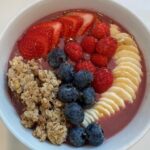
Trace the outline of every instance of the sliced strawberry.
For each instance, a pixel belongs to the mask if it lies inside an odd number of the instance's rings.
[[[38,24],[33,26],[28,30],[27,34],[30,33],[37,33],[43,35],[49,39],[49,49],[50,49],[54,48],[57,44],[59,40],[61,31],[62,29],[62,24],[60,22],[56,21],[49,21],[51,22],[46,22]]]
[[[63,31],[62,36],[65,37],[69,38],[70,37],[74,37],[76,34],[78,30],[81,26],[83,22],[83,21],[80,17],[76,16],[61,16],[63,17],[59,18],[59,20],[63,25]]]
[[[64,38],[69,37],[71,37],[73,28],[73,22],[69,19],[64,16],[58,19],[58,21],[60,21],[62,23],[63,27],[62,33],[62,37],[66,37]]]
[[[44,35],[43,37],[40,33],[39,35],[37,34],[32,33],[32,34],[25,35],[18,43],[18,47],[19,51],[24,58],[27,59],[32,59],[36,58],[34,59],[40,58],[46,55],[49,48],[48,41],[48,40]]]
[[[95,18],[94,14],[86,12],[71,12],[66,15],[73,16],[77,16],[83,19],[83,23],[80,28],[78,32],[77,31],[77,36],[81,36],[82,35],[91,27],[92,27],[92,26],[94,22]]]

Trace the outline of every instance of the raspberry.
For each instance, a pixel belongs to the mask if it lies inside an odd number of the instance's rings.
[[[108,62],[108,58],[107,57],[100,54],[94,54],[91,56],[91,60],[93,64],[99,67],[106,67]]]
[[[81,44],[82,47],[85,52],[89,53],[93,53],[95,49],[96,45],[97,39],[92,36],[86,36],[83,40]]]
[[[117,48],[117,43],[116,39],[115,39],[111,37],[107,37],[102,39],[97,43],[96,48],[96,50],[98,53],[103,55],[109,58],[109,59],[114,55]]]
[[[77,62],[83,57],[83,53],[82,48],[79,44],[80,43],[74,42],[70,42],[66,44],[65,47],[65,51],[69,58],[73,61]]]
[[[96,92],[99,93],[105,92],[109,87],[110,89],[111,84],[112,86],[113,80],[113,76],[111,72],[106,68],[102,68],[98,70],[95,72],[93,84],[93,86]]]
[[[96,67],[90,62],[92,61],[87,60],[89,61],[85,60],[84,61],[80,61],[78,64],[77,63],[75,67],[76,71],[85,70],[90,72],[94,74],[96,70]]]
[[[110,33],[110,28],[108,24],[103,22],[98,21],[92,31],[92,35],[98,39],[100,39],[109,35]]]

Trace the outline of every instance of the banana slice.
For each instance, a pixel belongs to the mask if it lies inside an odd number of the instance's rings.
[[[141,78],[137,78],[128,72],[127,71],[123,71],[119,70],[119,71],[114,70],[113,73],[114,78],[121,78],[121,77],[130,79],[130,80],[134,85],[134,87],[138,87],[140,82],[141,82]],[[138,88],[134,88],[134,90],[132,86],[131,88],[135,91],[135,89],[136,89]],[[123,81],[123,83],[124,83],[124,82]]]
[[[87,127],[91,123],[87,122],[86,118],[87,119],[87,116],[85,114],[84,121],[82,122],[82,124],[84,127]],[[86,113],[85,113],[86,114]]]
[[[118,65],[119,66],[128,66],[133,68],[138,74],[142,75],[142,71],[141,68],[134,64],[130,62],[123,62]]]
[[[138,88],[131,80],[131,79],[124,77],[119,77],[115,79],[114,79],[113,83],[116,84],[116,83],[120,83],[120,82],[128,84],[134,91],[137,91],[137,87]]]
[[[141,61],[141,57],[137,54],[133,52],[125,50],[121,50],[123,51],[116,52],[115,56],[114,54],[114,59],[116,60],[122,57],[130,57],[136,59],[136,60]]]
[[[137,46],[135,42],[131,37],[129,34],[125,33],[119,33],[114,36],[114,37],[118,42],[119,47],[121,45],[132,45],[137,47]]]
[[[119,104],[117,104],[111,99],[104,97],[102,97],[98,100],[101,101],[102,101],[110,105],[111,105],[114,110],[115,111],[119,111],[120,109],[118,105]]]
[[[115,25],[116,24],[111,24],[110,27],[110,33],[112,37],[119,33],[120,33],[120,31],[119,26]]]
[[[103,116],[103,114],[100,114],[97,110],[93,109],[88,109],[90,110],[86,110],[86,113],[90,115],[96,120],[97,120]]]
[[[94,109],[96,109],[99,113],[103,113],[105,117],[106,116],[111,116],[111,114],[109,110],[101,105],[96,103],[94,107]]]
[[[133,100],[136,98],[136,95],[134,90],[126,83],[120,82],[122,83],[113,83],[114,86],[120,87],[124,89],[131,95]]]
[[[140,74],[135,71],[132,67],[128,66],[118,66],[112,71],[114,72],[121,71],[122,73],[126,72],[130,73],[133,77],[138,79],[139,81],[140,79]]]
[[[86,112],[86,116],[90,119],[87,120],[90,122],[94,122],[96,120],[91,116],[93,115],[91,115],[87,113]]]
[[[132,58],[128,56],[129,57],[121,57],[114,62],[117,64],[117,65],[123,62],[130,62],[136,65],[141,68],[142,67],[140,63],[137,59],[133,58]]]
[[[99,101],[95,104],[98,105],[100,105],[107,109],[112,115],[113,113],[114,115],[115,111],[112,106],[108,104],[103,101]]]
[[[139,54],[139,52],[138,48],[132,45],[120,45],[117,49],[116,51],[118,52],[122,50],[128,50],[136,53]]]
[[[91,121],[91,119],[92,117],[85,112],[84,117],[86,118],[84,119],[85,121],[86,122],[89,124],[92,123],[93,118]]]
[[[127,101],[131,103],[133,103],[133,100],[131,95],[124,89],[120,87],[114,86],[113,86],[107,91],[114,92],[115,93],[125,101]]]
[[[112,100],[119,106],[123,108],[125,107],[125,104],[123,99],[115,93],[113,92],[106,92],[102,94],[102,97],[105,97]]]

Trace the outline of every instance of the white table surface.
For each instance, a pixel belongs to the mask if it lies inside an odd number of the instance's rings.
[[[30,3],[34,1],[35,0],[0,0],[0,33],[8,22],[17,12]],[[136,14],[146,25],[149,29],[150,31],[150,0],[114,0],[116,1],[119,3],[120,3],[125,6]],[[0,150],[30,150],[27,148],[18,141],[6,128],[2,122],[1,120],[0,123]],[[130,148],[130,150],[150,150],[150,130],[140,141]]]

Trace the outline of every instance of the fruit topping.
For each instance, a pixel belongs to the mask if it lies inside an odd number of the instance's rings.
[[[106,68],[102,68],[98,70],[97,70],[94,75],[94,77],[93,86],[96,92],[99,93],[105,92],[108,88],[110,88],[113,82],[113,76],[111,72],[112,71],[110,71]]]
[[[85,143],[85,138],[86,132],[85,134],[85,129],[81,127],[73,127],[75,128],[71,128],[69,131],[68,136],[69,143],[74,146],[77,147],[83,146]]]
[[[100,54],[93,54],[91,57],[91,59],[92,63],[98,67],[106,67],[108,62],[108,58],[107,57]]]
[[[76,71],[85,70],[90,72],[94,74],[95,70],[96,72],[96,67],[90,62],[92,61],[86,60],[82,60],[84,61],[79,61],[81,62],[77,63],[75,67]]]
[[[46,55],[49,48],[48,41],[48,39],[44,37],[45,36],[38,34],[40,35],[36,34],[35,35],[33,34],[29,36],[24,36],[18,43],[18,47],[20,54],[24,57],[22,58],[29,59],[40,58]]]
[[[56,48],[52,50],[48,55],[48,62],[50,66],[54,68],[58,68],[62,63],[66,62],[67,58],[67,57],[63,50],[58,48]]]
[[[101,145],[104,141],[104,134],[102,128],[100,127],[101,126],[95,123],[91,123],[93,124],[89,124],[85,130],[86,130],[87,138],[88,141],[90,145],[96,146]]]
[[[47,37],[48,35],[49,43],[49,50],[50,50],[55,47],[58,43],[59,42],[60,34],[62,30],[62,24],[60,22],[56,21],[49,21],[51,22],[46,22],[32,26],[29,30],[29,32],[33,32],[42,33]],[[28,32],[27,33],[28,35]]]
[[[73,81],[74,75],[74,69],[73,65],[72,65],[68,63],[62,63],[59,68],[58,70],[58,74],[57,72],[59,78],[64,82],[67,83],[71,83],[69,82]]]
[[[76,36],[77,32],[83,23],[83,19],[78,16],[62,16],[62,17],[58,19],[62,24],[63,26],[62,36],[67,38]]]
[[[48,38],[49,48],[51,46],[52,40],[53,39],[51,39],[53,34],[53,30],[51,26],[51,23],[46,22],[48,23],[43,22],[45,23],[41,23],[30,27],[27,32],[26,35],[27,36],[33,34],[40,34]]]
[[[83,23],[80,28],[78,32],[77,31],[77,36],[81,36],[82,35],[89,29],[90,29],[90,26],[91,28],[94,22],[95,18],[94,14],[86,12],[71,12],[66,15],[77,16],[81,18],[82,18],[83,22]]]
[[[82,48],[79,43],[75,42],[68,42],[65,46],[65,51],[69,58],[73,61],[77,62],[83,57],[83,53]]]
[[[81,105],[82,103],[82,107],[87,108],[91,107],[91,105],[92,107],[95,102],[96,96],[95,90],[91,87],[89,87],[83,90]]]
[[[77,89],[73,86],[70,84],[64,84],[62,85],[61,85],[59,89],[58,94],[59,99],[63,102],[72,102],[76,101],[79,97],[79,93]]]
[[[81,45],[84,51],[90,54],[94,52],[95,50],[96,45],[97,41],[97,39],[95,37],[91,36],[88,36],[84,37],[84,39],[82,41]]]
[[[109,59],[114,55],[117,48],[117,43],[116,39],[115,39],[111,37],[107,37],[102,39],[97,43],[96,48],[96,50],[98,53],[103,55],[109,58]]]
[[[108,24],[103,22],[97,21],[92,31],[92,35],[98,39],[100,39],[110,35],[110,28]]]
[[[66,104],[65,108],[64,109],[64,113],[66,117],[68,120],[69,121],[74,125],[79,125],[83,122],[84,118],[84,112],[81,106],[78,104],[74,102],[72,103]]]
[[[76,73],[74,79],[74,85],[80,89],[81,89],[85,88],[89,86],[93,80],[93,76],[92,73],[91,73],[87,71],[80,71]]]

